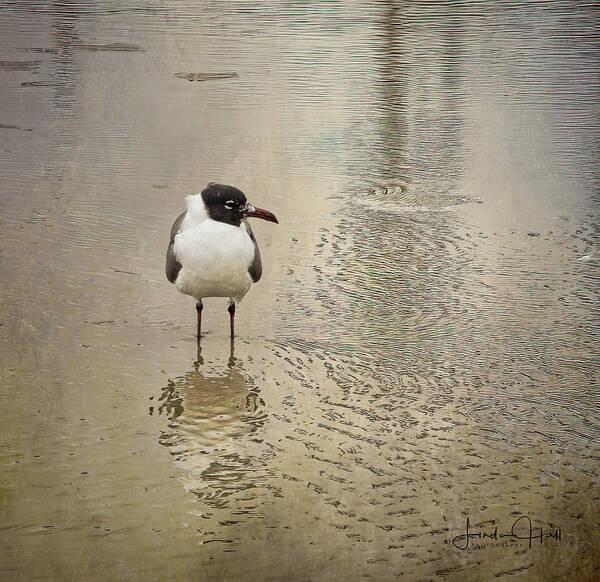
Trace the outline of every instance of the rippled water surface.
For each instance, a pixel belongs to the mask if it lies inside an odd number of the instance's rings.
[[[597,7],[588,2],[178,2],[141,4],[102,2],[0,2],[1,340],[1,580],[203,580],[286,581],[411,580],[594,580],[600,578],[599,510],[600,410],[598,395],[600,243],[599,168],[600,45]],[[195,345],[195,306],[164,279],[163,264],[171,223],[183,208],[183,197],[199,191],[211,180],[237,185],[255,203],[276,213],[281,224],[253,224],[264,259],[264,277],[237,308],[237,339],[229,345],[226,301],[206,299],[201,349]]]

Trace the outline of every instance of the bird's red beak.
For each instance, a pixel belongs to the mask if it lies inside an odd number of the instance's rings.
[[[267,221],[273,222],[278,224],[278,220],[274,214],[266,210],[255,207],[248,203],[246,207],[243,211],[243,215],[249,217],[255,217],[263,219]]]

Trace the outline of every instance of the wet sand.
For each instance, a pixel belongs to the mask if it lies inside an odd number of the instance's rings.
[[[233,580],[314,581],[379,580],[595,580],[599,575],[598,518],[599,415],[598,396],[598,67],[597,22],[591,10],[566,1],[547,11],[541,3],[439,6],[364,3],[349,8],[254,5],[142,7],[99,3],[92,8],[2,5],[0,71],[2,314],[0,322],[2,386],[1,559],[1,580]],[[252,223],[264,260],[264,275],[236,310],[236,343],[229,344],[226,300],[206,299],[200,352],[195,342],[195,305],[164,280],[163,264],[171,222],[183,208],[183,199],[212,180],[235,184],[255,203],[276,213],[281,224]]]

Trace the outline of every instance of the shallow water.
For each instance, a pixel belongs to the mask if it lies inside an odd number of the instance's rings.
[[[162,3],[139,5],[105,1],[92,4],[0,2],[0,126],[2,295],[2,368],[1,579],[6,580],[488,580],[597,580],[600,563],[597,537],[600,416],[598,394],[600,241],[598,191],[600,55],[597,9],[574,2],[318,3]],[[226,301],[206,299],[200,352],[194,338],[195,306],[164,279],[163,263],[171,222],[183,209],[183,199],[212,180],[237,185],[252,202],[277,214],[281,225],[253,222],[263,257],[265,276],[238,307],[236,344],[229,345]]]

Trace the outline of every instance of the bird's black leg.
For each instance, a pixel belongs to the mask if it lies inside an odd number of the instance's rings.
[[[197,316],[197,339],[200,340],[201,336],[201,317],[203,306],[202,302],[203,301],[199,300],[196,304]]]
[[[230,315],[230,330],[231,338],[235,337],[234,336],[234,326],[235,306],[235,302],[231,301],[228,307],[228,311]]]

